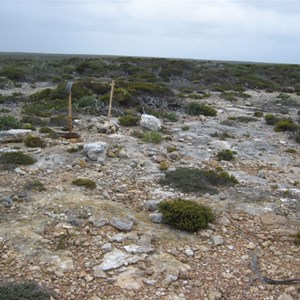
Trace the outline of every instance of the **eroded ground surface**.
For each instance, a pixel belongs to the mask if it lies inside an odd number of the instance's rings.
[[[81,135],[81,140],[74,141],[46,139],[48,144],[44,149],[26,148],[23,143],[2,143],[1,148],[19,147],[39,160],[34,165],[13,170],[0,170],[0,195],[2,199],[9,195],[24,193],[23,184],[30,179],[40,179],[48,190],[40,192],[31,192],[28,198],[15,197],[11,207],[0,205],[0,272],[1,280],[13,281],[34,280],[55,291],[58,299],[158,299],[173,300],[196,299],[300,299],[299,285],[268,285],[257,280],[250,268],[249,251],[254,251],[259,256],[261,270],[264,275],[275,279],[300,278],[300,248],[293,243],[293,236],[300,228],[300,170],[299,145],[291,138],[289,133],[275,132],[272,126],[267,126],[263,118],[257,118],[251,122],[228,121],[228,116],[253,116],[254,111],[261,110],[267,113],[288,112],[290,117],[297,119],[297,108],[276,106],[276,94],[249,91],[253,98],[233,103],[220,99],[217,94],[205,101],[218,109],[218,116],[204,119],[180,114],[178,122],[172,123],[162,120],[164,141],[158,145],[142,143],[139,139],[131,136],[132,131],[141,129],[121,127],[118,133],[109,135],[97,133],[97,126],[104,117],[81,116],[75,130]],[[222,167],[240,181],[238,185],[220,190],[220,194],[199,196],[194,194],[184,194],[167,186],[163,187],[158,183],[165,173],[159,169],[159,162],[166,158],[170,163],[170,170],[180,167]],[[211,205],[216,215],[216,220],[208,229],[191,234],[174,230],[163,224],[152,223],[150,219],[149,200],[160,200],[179,197]],[[88,142],[106,142],[111,152],[102,163],[89,160],[81,146]],[[72,185],[72,180],[77,177],[86,177],[96,181],[97,185],[95,191]],[[236,151],[235,161],[216,161],[216,153],[224,148]],[[227,133],[232,137],[221,140],[216,134]],[[169,154],[166,149],[174,145],[178,150]],[[122,155],[113,155],[115,149],[122,149]],[[182,126],[189,126],[189,131],[183,131]],[[67,151],[71,148],[77,148],[77,152]]]

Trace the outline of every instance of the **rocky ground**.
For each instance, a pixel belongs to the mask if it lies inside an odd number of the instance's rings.
[[[132,132],[142,128],[120,127],[118,133],[108,134],[98,132],[106,118],[82,116],[76,122],[75,131],[81,135],[79,140],[51,140],[39,133],[47,142],[47,148],[26,148],[23,143],[9,143],[2,140],[1,149],[19,147],[37,159],[35,165],[8,170],[0,170],[0,199],[15,194],[12,206],[8,207],[4,200],[0,207],[0,281],[15,281],[34,280],[56,292],[56,299],[120,300],[125,299],[162,299],[166,300],[209,299],[277,299],[281,300],[300,299],[300,285],[269,285],[258,280],[250,268],[250,250],[258,254],[261,271],[264,275],[275,279],[300,278],[300,247],[293,244],[293,234],[300,230],[300,147],[287,133],[275,132],[272,126],[267,126],[263,118],[250,122],[228,121],[228,116],[253,116],[254,111],[261,110],[267,113],[287,113],[296,120],[298,108],[276,105],[276,94],[249,91],[253,98],[233,103],[220,99],[216,93],[206,101],[218,109],[217,117],[193,117],[181,114],[175,124],[162,119],[164,141],[159,145],[142,143],[139,139],[131,136]],[[171,170],[180,167],[222,167],[240,181],[239,185],[221,190],[219,194],[199,196],[192,194],[185,194],[166,186],[162,187],[158,182],[165,174],[159,168],[160,161],[169,161]],[[194,200],[212,206],[217,220],[206,229],[194,234],[177,231],[163,224],[153,222],[156,216],[156,204],[162,200],[177,197]],[[101,160],[95,161],[89,157],[84,145],[95,142],[107,143]],[[32,192],[26,198],[22,197],[24,183],[31,179],[39,179],[46,186],[46,191]],[[96,189],[92,190],[70,184],[76,177],[85,177],[96,181]],[[216,153],[224,148],[236,151],[235,160],[229,161],[216,161]],[[215,135],[227,132],[232,137],[222,140]],[[170,153],[166,150],[172,145],[178,150]],[[189,131],[183,131],[182,126],[189,126]]]

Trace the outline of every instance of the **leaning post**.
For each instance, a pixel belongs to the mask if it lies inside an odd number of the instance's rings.
[[[116,81],[112,80],[111,87],[110,97],[109,104],[108,117],[110,121],[111,118],[111,113],[112,105],[113,95],[115,82]]]

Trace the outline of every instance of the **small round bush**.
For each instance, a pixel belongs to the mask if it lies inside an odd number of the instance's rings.
[[[263,117],[263,112],[261,111],[255,111],[253,115],[255,117],[259,117],[257,118],[262,117]]]
[[[120,125],[125,126],[135,126],[139,123],[140,119],[140,117],[139,116],[129,115],[124,115],[126,116],[122,116],[118,118]]]
[[[37,147],[44,148],[45,146],[45,142],[39,137],[31,135],[28,135],[24,140],[24,144],[28,147]]]
[[[22,126],[21,122],[18,121],[15,117],[10,115],[5,115],[7,116],[0,116],[0,130],[18,129],[22,128]]]
[[[0,154],[0,164],[4,164],[21,165],[30,165],[35,163],[36,161],[34,158],[29,155],[25,154],[24,153],[20,151],[15,151],[17,152],[4,152]]]
[[[188,114],[194,116],[200,115],[209,116],[215,116],[217,115],[217,111],[213,108],[207,105],[195,102],[192,102],[187,105],[187,109],[186,109]]]
[[[217,153],[217,158],[220,162],[222,160],[229,161],[230,161],[234,159],[234,156],[235,152],[229,149],[224,149],[226,150],[222,150]]]
[[[97,101],[94,97],[90,96],[84,96],[80,98],[77,102],[77,107],[80,108],[92,107],[96,105],[96,101]]]
[[[73,184],[78,186],[82,186],[90,189],[94,189],[96,188],[96,184],[95,181],[92,180],[87,178],[77,178],[73,180],[72,183]]]
[[[153,131],[150,131],[146,132],[142,134],[142,138],[143,142],[148,143],[152,143],[157,144],[162,143],[160,142],[164,139],[163,138],[160,133]]]
[[[55,296],[53,292],[39,285],[38,283],[34,282],[24,282],[22,283],[11,283],[1,284],[0,287],[0,299],[3,300],[49,300],[54,296]]]
[[[264,118],[265,118],[265,122],[269,125],[273,125],[279,120],[277,116],[270,114],[266,114]]]
[[[273,129],[277,132],[286,131],[296,131],[298,127],[293,121],[294,120],[288,119],[281,119],[275,123],[275,128]]]
[[[201,229],[207,228],[209,222],[211,222],[215,219],[213,214],[211,208],[208,207],[189,200],[179,198],[174,200],[169,201],[165,201],[158,204],[158,209],[163,215],[163,219],[165,223],[175,228],[180,230],[184,230],[190,232],[195,232]]]
[[[299,231],[295,234],[295,238],[294,242],[295,244],[300,246],[300,231]]]

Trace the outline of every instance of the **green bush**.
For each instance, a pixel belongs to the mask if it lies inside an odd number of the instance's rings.
[[[35,282],[25,282],[23,283],[11,283],[1,284],[0,287],[0,299],[3,300],[50,300],[53,295],[54,297],[54,293],[47,289],[41,286]]]
[[[33,191],[39,191],[37,192],[45,191],[46,189],[44,185],[41,181],[37,179],[35,179],[27,181],[24,185],[24,189],[26,190]]]
[[[25,154],[24,153],[20,151],[15,151],[17,152],[6,152],[0,153],[0,164],[22,165],[30,165],[35,163],[36,161],[34,158],[29,155]]]
[[[263,117],[263,112],[259,111],[255,111],[253,114],[254,117],[259,117],[257,118],[262,117]]]
[[[278,120],[275,124],[274,130],[277,132],[282,131],[296,131],[298,128],[298,126],[294,123],[292,119],[280,119],[282,120]]]
[[[222,150],[217,153],[217,158],[220,162],[222,160],[229,161],[234,159],[234,154],[236,154],[236,152],[229,149],[224,149],[226,150]]]
[[[77,108],[81,108],[92,107],[96,105],[96,101],[97,101],[94,97],[90,96],[84,96],[82,97],[76,102],[77,106]]]
[[[190,168],[184,168],[180,167],[173,171],[169,171],[165,173],[165,178],[159,182],[163,185],[168,185],[172,187],[176,188],[186,193],[192,192],[205,193],[209,192],[210,193],[215,194],[218,192],[215,186],[223,186],[237,184],[238,182],[234,176],[230,175],[222,169],[210,170]]]
[[[66,115],[58,115],[60,116],[51,117],[50,119],[49,126],[60,127],[60,126],[63,127],[67,127],[68,125],[68,119]]]
[[[188,104],[186,110],[189,115],[195,116],[199,115],[210,116],[215,116],[217,115],[217,111],[213,108],[207,105],[198,103],[196,102],[192,102]]]
[[[163,138],[159,132],[149,131],[148,132],[144,132],[142,135],[142,141],[146,143],[151,143],[158,144],[162,142]]]
[[[18,129],[22,128],[22,126],[21,122],[18,121],[15,117],[10,115],[5,115],[7,116],[0,116],[0,130]]]
[[[226,132],[218,133],[220,132],[216,132],[212,134],[211,133],[211,137],[216,137],[220,139],[221,140],[226,140],[228,138],[236,139],[235,138],[234,136],[229,134]]]
[[[85,187],[89,189],[95,189],[96,187],[96,185],[95,181],[92,180],[87,178],[77,178],[72,181],[72,184],[79,186],[81,186]]]
[[[207,228],[209,222],[213,222],[215,218],[212,212],[211,208],[208,207],[189,200],[181,199],[175,199],[175,200],[160,202],[158,205],[158,209],[163,215],[163,219],[165,223],[175,228],[180,230],[184,230],[190,232],[195,232],[201,229]]]
[[[27,123],[38,126],[43,126],[47,125],[48,121],[40,118],[39,117],[31,116],[27,115],[29,116],[23,116],[23,118],[21,120],[22,123]]]
[[[186,125],[185,125],[181,127],[182,131],[189,131],[190,130],[190,126]]]
[[[276,116],[271,114],[266,114],[268,115],[264,115],[266,116],[264,117],[267,124],[269,125],[273,125],[280,119]]]
[[[47,133],[49,138],[53,139],[57,139],[59,136],[59,134],[50,128],[48,127],[41,127],[39,131],[41,132],[39,133]]]
[[[275,124],[275,128],[273,129],[277,132],[286,131],[296,131],[298,127],[293,121],[292,119],[280,119],[282,120],[278,120]]]
[[[135,126],[139,123],[140,119],[140,116],[128,115],[124,115],[126,116],[122,116],[118,118],[120,125],[125,126]]]
[[[298,131],[295,136],[295,141],[300,144],[300,131]]]
[[[28,135],[24,140],[24,144],[28,147],[37,147],[44,148],[45,146],[45,142],[39,137],[31,135]]]

